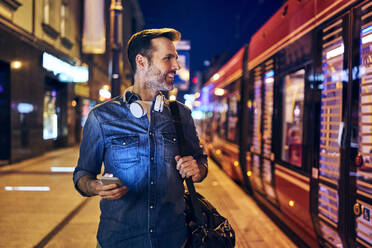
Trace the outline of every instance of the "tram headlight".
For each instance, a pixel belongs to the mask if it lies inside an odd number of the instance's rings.
[[[290,207],[293,207],[295,203],[293,200],[290,200],[289,203],[288,203]]]

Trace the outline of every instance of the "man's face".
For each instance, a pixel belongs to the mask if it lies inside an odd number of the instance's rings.
[[[177,61],[178,57],[175,47],[172,41],[164,37],[160,37],[151,40],[152,46],[152,57],[146,70],[146,86],[153,89],[157,91],[168,91],[173,89],[174,85],[174,78],[176,74],[176,71],[180,69],[180,67]]]

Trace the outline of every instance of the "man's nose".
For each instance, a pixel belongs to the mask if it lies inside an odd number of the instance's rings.
[[[178,70],[182,69],[181,68],[181,67],[178,61],[176,59],[172,66],[172,69],[177,71]]]

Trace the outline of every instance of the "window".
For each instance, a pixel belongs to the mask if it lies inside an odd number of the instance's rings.
[[[238,79],[225,87],[224,90],[226,92],[227,104],[228,109],[227,112],[227,139],[232,142],[236,144],[238,143],[238,135],[239,137],[238,128],[238,121],[239,115],[238,111],[240,98],[240,93],[239,95],[241,84],[241,79]]]
[[[238,143],[238,135],[237,131],[238,119],[238,97],[235,93],[229,100],[228,115],[228,128],[227,139],[235,143]]]
[[[50,15],[49,17],[50,9],[50,0],[44,0],[43,13],[43,22],[46,24],[50,24]]]
[[[218,123],[218,132],[220,137],[224,139],[226,138],[226,129],[227,111],[227,99],[228,98],[224,97],[219,101],[219,106],[217,106],[218,110],[217,109]]]
[[[303,121],[304,99],[304,83],[305,71],[306,70],[302,69],[286,76],[285,77],[283,91],[283,101],[282,118],[283,122],[282,137],[282,149],[281,156],[282,160],[296,166],[301,167],[302,163],[302,145]]]
[[[361,64],[360,69],[361,75],[359,97],[359,122],[357,126],[359,127],[358,134],[358,146],[359,158],[362,158],[362,166],[358,167],[357,188],[369,194],[372,194],[372,155],[371,157],[372,149],[372,125],[371,127],[372,119],[372,66],[372,30],[371,15],[372,11],[368,11],[368,9],[365,5],[362,9],[363,16],[362,20],[361,37],[360,50],[361,48],[360,58]]]
[[[343,26],[344,21],[340,19],[331,24],[323,29],[322,56],[322,82],[318,87],[321,91],[320,127],[319,148],[319,178],[336,184],[340,176],[341,155],[340,150],[340,140],[343,128],[343,107],[344,101],[343,92],[345,87],[343,82],[348,81],[347,71],[344,68],[344,53]],[[327,216],[327,212],[322,212],[323,216]]]
[[[264,100],[262,104],[263,109],[262,118],[262,139],[263,147],[262,145],[263,151],[262,149],[263,155],[267,158],[271,158],[272,140],[272,125],[273,109],[273,105],[274,97],[273,99],[274,85],[274,80],[273,61],[271,60],[266,63],[264,79],[263,86],[264,84],[263,92],[262,92]]]
[[[55,39],[58,37],[59,33],[58,31],[59,27],[57,23],[57,18],[55,14],[53,14],[55,9],[56,3],[56,1],[48,0],[43,0],[43,18],[42,27],[45,33],[49,35],[51,38]]]
[[[61,20],[60,25],[61,23],[61,29],[60,31],[61,37],[67,37],[67,27],[68,13],[68,9],[67,4],[62,4],[61,7]]]
[[[252,151],[259,154],[261,153],[261,123],[262,95],[262,80],[261,67],[260,69],[259,67],[255,69],[254,76],[254,91],[253,112],[253,137],[252,141],[253,145],[252,147]]]

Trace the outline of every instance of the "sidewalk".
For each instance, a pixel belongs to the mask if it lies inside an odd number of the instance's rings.
[[[51,167],[74,167],[78,156],[78,147],[73,147],[47,153],[42,156],[0,168],[0,196],[1,200],[0,211],[0,248],[57,247],[76,248],[96,247],[96,234],[99,218],[99,197],[86,198],[82,197],[75,191],[72,181],[72,172],[51,172]],[[209,174],[203,183],[197,185],[197,190],[213,203],[220,213],[228,218],[236,233],[237,239],[237,248],[278,247],[296,247],[268,217],[259,209],[254,201],[249,197],[216,166],[213,161],[209,161]],[[49,187],[50,191],[9,191],[4,188],[8,186],[32,186]]]

